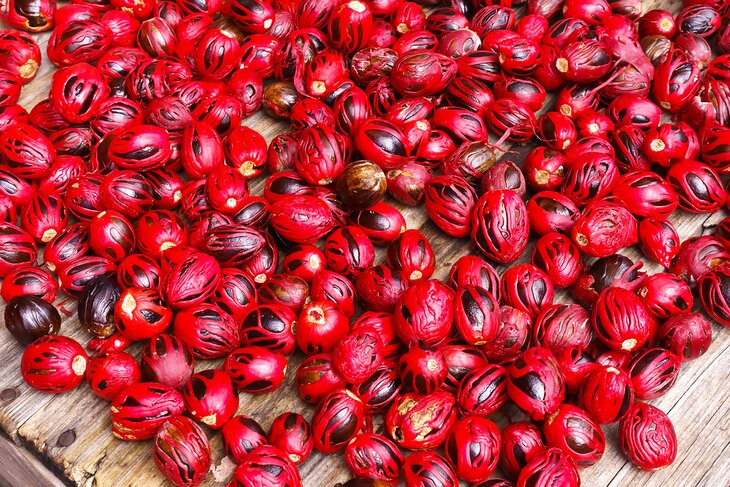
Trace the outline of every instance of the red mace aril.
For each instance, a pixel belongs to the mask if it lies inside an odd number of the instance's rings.
[[[321,353],[308,356],[301,363],[297,369],[296,374],[296,379],[297,390],[302,400],[312,404],[319,404],[320,400],[331,392],[346,385],[345,379],[341,377],[334,367],[331,353]]]
[[[310,425],[301,414],[290,412],[286,412],[276,417],[273,421],[268,434],[268,442],[286,454],[290,461],[296,465],[299,465],[305,462],[311,454],[314,446],[314,442]]]
[[[535,245],[532,256],[532,263],[546,274],[555,287],[559,288],[571,286],[578,278],[583,269],[583,263],[581,255],[576,245],[565,235],[555,232],[550,232],[539,238]]]
[[[20,214],[20,223],[24,230],[30,234],[39,244],[47,243],[53,239],[68,223],[68,212],[63,200],[59,194],[55,193],[40,193],[35,195],[32,201],[21,209]]]
[[[140,382],[129,386],[116,396],[112,402],[111,407],[112,432],[115,437],[128,441],[138,441],[153,438],[162,425],[168,420],[182,414],[186,410],[181,394],[171,387],[152,382]]]
[[[80,63],[59,70],[54,73],[50,90],[52,102],[55,108],[68,122],[77,124],[89,121],[95,114],[102,101],[108,96],[109,90],[101,72],[96,68],[86,63]]]
[[[347,334],[349,330],[349,324],[347,316],[331,301],[323,300],[315,300],[305,305],[296,321],[296,329],[295,334],[298,347],[304,352],[308,354],[323,352],[334,352],[337,345]]]
[[[570,348],[587,349],[593,338],[589,311],[577,304],[555,304],[548,306],[536,317],[533,332],[534,342],[540,346],[547,348],[557,355]]]
[[[144,213],[138,220],[136,226],[136,235],[138,235],[138,246],[140,251],[153,258],[159,259],[163,252],[175,246],[185,246],[188,242],[188,231],[181,218],[171,211],[165,210],[154,210]]]
[[[653,94],[661,107],[672,113],[678,113],[697,92],[700,86],[700,75],[699,68],[696,63],[690,60],[684,52],[678,49],[673,49],[658,64],[655,74],[653,86]]]
[[[600,460],[605,449],[605,437],[599,424],[592,419],[586,412],[575,406],[568,404],[563,404],[543,422],[543,429],[548,447],[558,447],[567,455],[573,459],[578,467],[585,468],[593,465]]]
[[[240,344],[236,322],[226,313],[216,306],[211,304],[202,304],[178,311],[174,319],[174,327],[175,335],[185,343],[196,357],[204,359],[211,359],[223,357],[233,351]]]
[[[399,358],[398,368],[402,385],[407,389],[422,394],[428,394],[437,390],[443,383],[447,376],[448,372],[447,365],[441,350],[421,345],[415,345],[410,347],[408,351]]]
[[[653,315],[660,319],[666,319],[674,315],[691,310],[694,303],[694,298],[691,290],[688,284],[681,278],[673,274],[661,272],[647,277],[636,293],[643,298],[646,306]]]
[[[281,385],[285,377],[287,362],[285,356],[262,347],[243,347],[235,350],[227,356],[224,366],[225,372],[231,377],[234,386],[238,391],[256,394],[263,393],[275,390]]]
[[[722,126],[715,126],[711,125],[703,128],[700,132],[701,138],[701,144],[702,160],[723,174],[727,173],[730,165],[730,160],[727,154],[727,148],[730,141],[730,130]],[[727,93],[730,94],[730,89]]]
[[[309,300],[309,287],[308,283],[299,277],[291,274],[274,274],[263,283],[257,290],[258,298],[258,302],[262,304],[277,304],[285,306],[291,309],[294,313],[299,313],[303,307]],[[250,284],[253,288],[253,282],[249,281]]]
[[[486,257],[499,263],[510,263],[519,257],[526,247],[529,231],[529,223],[524,202],[516,192],[507,190],[486,192],[477,202],[473,211],[474,224],[471,231],[472,240]],[[494,228],[500,228],[498,232],[494,232]]]
[[[639,19],[639,36],[642,38],[653,35],[663,35],[670,39],[673,38],[676,32],[676,25],[674,17],[670,12],[660,9],[655,9],[647,12]]]
[[[365,121],[359,126],[354,137],[354,147],[364,158],[375,162],[386,171],[399,168],[407,162],[410,156],[405,137],[395,124],[383,119],[374,118]]]
[[[633,351],[638,349],[653,337],[656,330],[656,320],[650,314],[648,310],[640,298],[632,292],[618,287],[610,287],[601,292],[594,306],[592,316],[592,324],[597,337],[606,345],[612,349],[619,350]]]
[[[439,281],[430,279],[415,283],[403,293],[396,304],[395,313],[395,329],[401,339],[406,343],[415,343],[420,342],[430,345],[437,345],[449,336],[452,327],[453,317],[452,303],[453,299],[453,292]]]
[[[430,244],[426,238],[417,230],[405,230],[396,241],[390,244],[387,250],[388,262],[390,266],[404,274],[411,283],[423,279],[428,279],[432,275],[435,268],[435,256]]]
[[[20,76],[23,83],[28,83],[34,78],[41,63],[41,53],[39,47],[31,36],[27,32],[6,30],[0,33],[0,49],[5,55],[0,63],[0,68],[5,69]]]
[[[209,369],[193,375],[182,392],[186,408],[194,419],[205,424],[213,429],[220,429],[235,413],[238,408],[239,402],[238,395],[235,391],[231,380],[225,372],[215,369]]]
[[[444,232],[453,237],[464,237],[468,235],[471,227],[471,213],[477,201],[477,194],[471,186],[463,177],[456,175],[443,175],[433,177],[426,186],[425,197],[426,212],[434,223]]]
[[[184,128],[182,140],[181,155],[182,164],[185,172],[190,178],[198,179],[212,172],[223,165],[224,157],[223,149],[219,135],[209,124],[202,122],[196,122]],[[235,162],[235,159],[228,157]]]
[[[570,43],[560,50],[560,56],[555,63],[558,70],[566,80],[574,82],[584,83],[588,83],[596,81],[602,78],[609,73],[613,65],[610,52],[607,46],[602,42],[598,40],[585,39],[578,42]]]
[[[86,372],[88,359],[87,355],[83,348],[73,339],[57,335],[47,335],[39,338],[24,349],[21,364],[21,372],[26,383],[35,389],[48,393],[61,393],[72,389],[79,385],[83,379]]]
[[[342,388],[329,393],[321,400],[314,413],[311,423],[314,442],[314,447],[319,451],[326,454],[334,453],[343,450],[349,441],[355,437],[364,426],[363,405],[360,399],[347,389]]]
[[[29,266],[24,266],[16,269],[7,274],[3,279],[0,289],[0,294],[6,303],[15,297],[22,296],[30,296],[39,298],[50,303],[54,302],[59,286],[55,277],[47,270],[41,267]]]
[[[580,212],[574,202],[566,196],[554,191],[541,191],[533,196],[528,202],[526,206],[531,229],[539,235],[543,235],[553,232],[569,233],[573,226],[580,216]]]
[[[76,259],[84,256],[90,251],[89,238],[86,224],[76,223],[65,227],[51,240],[46,244],[43,254],[44,263],[49,270],[56,272],[62,268],[67,266]],[[32,238],[19,228],[3,222],[0,226],[0,243],[4,243],[4,249],[7,251],[13,248],[3,241],[2,235],[15,235],[14,245],[19,245],[17,250],[24,249],[24,239],[17,240],[17,235],[25,235],[31,243],[24,251],[30,251],[33,256],[28,258],[27,262],[35,262],[36,250]],[[10,269],[3,272],[3,266],[0,264],[0,275],[5,275]],[[17,267],[18,262],[14,261]]]
[[[669,351],[659,348],[650,348],[635,356],[630,366],[629,373],[637,399],[646,400],[655,399],[665,394],[676,382],[681,364],[681,359]]]
[[[270,210],[271,214],[271,223],[275,231],[284,238],[295,243],[306,244],[314,243],[331,231],[335,223],[329,208],[323,200],[314,196],[292,196],[285,197],[273,203]]]
[[[639,241],[643,255],[665,267],[669,267],[672,261],[679,251],[680,245],[680,240],[674,227],[669,221],[650,217],[640,220],[638,230]]]
[[[345,461],[352,473],[357,477],[382,480],[384,486],[397,484],[400,479],[404,458],[397,446],[390,440],[383,436],[370,433],[364,433],[355,437],[347,446],[345,450]]]
[[[412,206],[416,206],[423,202],[425,196],[426,186],[433,176],[431,171],[426,167],[415,162],[409,162],[400,168],[386,172],[388,192],[391,196],[404,205]],[[416,125],[422,122],[415,122]]]
[[[87,284],[93,279],[98,276],[106,274],[112,274],[116,269],[116,265],[106,258],[93,256],[84,256],[77,259],[59,271],[57,271],[60,287],[65,293],[75,297],[80,295]]]
[[[458,480],[452,466],[444,457],[437,453],[432,451],[419,451],[413,453],[406,457],[403,469],[404,477],[406,485],[421,486],[430,483],[441,486],[458,485]]]
[[[526,312],[534,319],[546,306],[552,303],[554,295],[554,286],[545,273],[538,268],[531,264],[520,264],[510,268],[503,274],[501,282],[501,301],[505,304]]]
[[[637,234],[638,230],[636,220],[623,205],[613,203],[607,200],[595,200],[585,208],[580,218],[576,221],[571,230],[571,236],[582,252],[591,257],[606,257],[614,254],[623,248],[632,245],[637,242],[638,238]]]
[[[242,346],[260,346],[285,355],[291,354],[296,346],[293,328],[296,316],[290,309],[280,305],[256,305],[244,317],[239,329]]]
[[[655,173],[647,171],[633,171],[620,176],[611,193],[635,215],[641,217],[652,217],[660,219],[665,219],[674,212],[678,205],[678,197],[676,193],[668,183]]]
[[[404,217],[400,211],[393,206],[379,200],[377,203],[369,207],[351,212],[349,216],[350,222],[360,227],[370,238],[375,245],[386,245],[396,240],[406,229],[406,222]]]
[[[33,126],[18,123],[4,130],[0,135],[0,154],[6,167],[16,176],[28,179],[42,179],[50,174],[52,161],[55,156],[55,150],[46,136]]]
[[[551,148],[555,150],[563,150],[576,141],[577,135],[577,130],[572,120],[568,117],[559,112],[548,112],[538,119],[536,127],[536,135]]]
[[[130,169],[113,171],[102,179],[100,191],[102,205],[107,209],[117,211],[131,220],[136,219],[150,209],[154,201],[151,186],[141,173]],[[73,189],[73,182],[70,189]]]
[[[641,402],[636,402],[622,420],[619,426],[619,442],[622,450],[632,463],[643,470],[652,471],[660,470],[674,462],[677,454],[677,439],[672,422],[666,414],[654,406]]]
[[[540,431],[537,426],[529,422],[514,422],[502,429],[501,434],[500,466],[506,473],[515,477],[519,474],[520,470],[544,449],[545,445]],[[492,487],[500,487],[500,484],[498,484]]]
[[[664,167],[669,167],[684,159],[698,159],[700,151],[700,144],[696,133],[690,126],[683,122],[673,124],[664,124],[657,128],[650,129],[646,134],[643,145],[643,149],[649,161],[660,165]]]
[[[178,416],[165,422],[155,436],[153,451],[153,457],[158,468],[171,482],[178,486],[196,486],[207,476],[212,463],[211,450],[207,435],[203,431],[193,420],[183,416]]]
[[[619,420],[626,415],[634,400],[634,389],[628,373],[613,366],[601,366],[590,372],[582,386],[580,393],[581,406],[600,424],[608,424]]]
[[[434,449],[443,443],[457,418],[454,396],[446,391],[437,391],[430,394],[423,395],[415,393],[406,393],[402,395],[392,404],[385,417],[386,430],[392,439],[402,448],[415,451],[419,450]]]
[[[524,351],[527,349],[530,341],[530,331],[532,323],[529,315],[525,312],[509,306],[500,306],[500,326],[496,338],[482,347],[485,356],[492,362],[500,362],[515,359]]]
[[[726,197],[726,193],[716,171],[711,167],[696,161],[685,160],[671,166],[665,178],[678,195],[680,208],[693,213],[711,213],[717,211],[723,204]]]
[[[123,289],[134,287],[152,289],[158,289],[161,281],[161,270],[159,264],[152,258],[142,254],[132,254],[122,260],[117,269],[117,279],[120,285]]]
[[[370,37],[372,30],[372,20],[373,16],[368,4],[357,0],[351,0],[339,3],[332,13],[328,23],[328,33],[334,47],[343,52],[350,53],[357,51],[365,46]]]
[[[129,288],[124,291],[115,305],[114,316],[117,329],[126,337],[132,340],[141,340],[150,338],[165,331],[172,321],[172,311],[164,305],[160,296],[156,290],[149,289]]]
[[[499,410],[507,401],[507,376],[506,371],[501,365],[490,364],[466,374],[459,387],[457,395],[457,402],[462,415],[475,414],[486,417]]]
[[[165,276],[161,287],[167,303],[176,308],[184,308],[194,306],[203,302],[215,291],[221,276],[220,266],[214,258],[201,252],[190,250],[179,261],[172,264]]]
[[[94,357],[89,360],[86,376],[90,388],[95,394],[104,399],[111,401],[123,390],[129,386],[141,380],[141,376],[140,367],[133,356],[125,352],[114,352],[106,354],[100,355]]]
[[[582,350],[578,347],[573,347],[562,350],[560,354],[556,356],[563,377],[567,392],[573,394],[579,391],[587,375],[597,366],[593,357],[588,351]]]
[[[401,271],[397,271],[386,265],[379,265],[365,269],[359,274],[356,280],[355,285],[359,302],[368,310],[377,311],[392,312],[397,301],[409,285],[408,281]]]
[[[462,339],[473,345],[482,345],[493,340],[496,336],[500,324],[499,308],[497,300],[488,290],[476,285],[466,285],[457,289],[454,299],[454,321],[458,332]]]
[[[304,129],[299,135],[297,146],[294,157],[294,164],[300,175],[310,184],[324,186],[332,183],[342,171],[349,161],[351,152],[348,140],[334,131],[334,128],[326,125],[317,125]]]
[[[237,485],[260,485],[283,486],[302,487],[300,474],[294,463],[289,460],[285,453],[271,446],[265,445],[253,450],[235,469],[233,481]]]
[[[245,457],[258,447],[267,444],[267,440],[265,432],[261,426],[253,418],[238,415],[233,417],[224,424],[221,430],[226,452],[230,458],[239,463],[243,461]]]
[[[456,75],[457,67],[454,60],[442,54],[430,52],[412,52],[403,55],[395,62],[391,76],[394,88],[403,96],[430,96],[439,94],[444,91]]]
[[[267,151],[267,145],[266,141],[260,133],[249,127],[243,125],[234,127],[229,136],[225,138],[224,149],[227,163],[237,170],[245,177],[250,178],[260,175],[266,165]]]
[[[363,327],[352,331],[340,341],[333,352],[333,364],[342,377],[350,384],[360,384],[373,374],[383,360],[383,343],[376,328],[370,327]]]
[[[445,457],[454,465],[458,478],[474,483],[484,481],[496,470],[501,444],[500,432],[496,424],[485,417],[474,415],[469,415],[457,421],[451,429],[444,445]]]
[[[125,259],[128,255],[134,251],[136,242],[135,231],[130,222],[124,216],[117,212],[112,210],[99,213],[95,218],[91,220],[89,227],[90,243],[91,250],[98,255],[106,257],[112,261],[117,263]]]
[[[705,235],[698,237],[691,237],[682,242],[674,259],[670,268],[671,272],[684,279],[690,286],[694,286],[698,279],[710,270],[724,263],[730,256],[722,241],[711,235]]]
[[[584,154],[571,155],[567,160],[565,176],[561,184],[561,189],[563,193],[574,201],[580,207],[590,202],[607,196],[615,185],[619,176],[613,155],[597,152],[589,152]]]
[[[675,354],[683,361],[692,360],[704,354],[712,342],[712,328],[709,321],[699,313],[685,312],[674,315],[667,319],[659,328],[657,332],[657,343]]]
[[[534,111],[539,111],[543,106],[547,95],[545,88],[536,81],[528,77],[506,77],[495,81],[493,88],[494,99],[507,98],[519,101],[525,103],[528,107]]]
[[[533,135],[535,130],[536,121],[534,113],[526,104],[521,101],[508,98],[498,98],[491,104],[487,106],[486,121],[490,128],[501,135],[500,143],[505,139],[520,143],[528,141]],[[496,142],[495,145],[501,145]]]
[[[194,358],[188,346],[181,340],[175,336],[164,334],[160,334],[153,337],[147,342],[140,355],[141,373],[145,381],[156,382],[169,386],[180,391],[187,383],[193,373]]]
[[[535,420],[545,419],[549,414],[555,411],[565,397],[565,387],[559,366],[553,354],[548,349],[540,347],[534,347],[529,349],[513,362],[508,369],[508,394],[510,398],[518,407]]]

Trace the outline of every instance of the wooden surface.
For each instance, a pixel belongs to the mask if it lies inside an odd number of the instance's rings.
[[[6,438],[0,438],[0,478],[11,485],[34,486],[54,485],[52,480],[43,480],[44,464],[67,485],[110,487],[151,487],[169,485],[151,462],[151,442],[122,442],[112,437],[108,403],[96,397],[84,386],[60,396],[47,395],[31,389],[25,385],[19,371],[21,348],[4,328],[0,331],[0,427]],[[615,425],[606,429],[608,445],[604,458],[594,467],[580,472],[584,486],[609,487],[648,486],[676,487],[693,486],[721,487],[730,486],[730,390],[727,377],[730,366],[730,331],[715,324],[713,344],[707,353],[698,360],[684,365],[678,382],[665,396],[653,403],[668,413],[675,424],[679,441],[679,455],[677,461],[665,470],[652,474],[634,469],[618,450]],[[262,396],[242,395],[239,413],[255,417],[266,430],[275,416],[287,410],[299,411],[311,419],[312,408],[298,399],[292,380],[301,357],[297,355],[290,360],[286,384],[276,392]],[[438,267],[434,277],[444,279],[450,266],[460,255],[473,251],[469,239],[449,239],[430,223],[421,209],[404,208],[409,228],[420,228],[432,242],[438,257]],[[315,453],[301,469],[305,487],[331,486],[350,478],[340,455],[323,456]],[[699,216],[678,212],[672,218],[682,238],[707,233],[725,214]],[[221,487],[229,480],[233,465],[224,456],[220,436],[209,431],[214,452],[214,466],[204,485]],[[53,67],[45,58],[37,78],[24,89],[21,103],[28,109],[46,97]],[[259,130],[269,140],[286,126],[258,114],[244,122]],[[86,343],[89,338],[73,315],[62,324],[61,333]],[[196,369],[217,367],[220,363],[198,361]],[[48,34],[35,36],[45,54]],[[260,177],[253,186],[254,193],[261,191],[263,181]],[[634,260],[640,257],[634,249],[624,252]],[[659,2],[645,2],[645,11],[655,7]],[[649,265],[647,271],[656,272],[659,267]],[[496,419],[503,425],[506,419],[503,415]],[[8,438],[19,448],[9,448]]]

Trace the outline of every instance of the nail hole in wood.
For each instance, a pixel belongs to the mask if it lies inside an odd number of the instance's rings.
[[[57,446],[64,447],[70,446],[74,442],[76,438],[76,433],[72,428],[61,433],[58,438],[57,442]]]
[[[16,390],[12,388],[7,388],[1,391],[0,394],[0,399],[4,402],[11,402],[17,398],[19,394],[18,394],[17,390]]]

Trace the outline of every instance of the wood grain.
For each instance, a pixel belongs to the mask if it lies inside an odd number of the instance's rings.
[[[21,349],[5,330],[0,335],[0,383],[0,428],[17,447],[13,449],[6,438],[0,438],[0,469],[7,471],[1,476],[12,485],[61,485],[43,474],[46,463],[64,483],[90,487],[151,487],[171,485],[159,473],[151,460],[150,442],[122,442],[111,437],[108,403],[96,397],[85,386],[61,396],[46,395],[26,387],[18,371]],[[678,382],[666,395],[653,403],[669,414],[675,424],[680,446],[678,460],[665,470],[653,474],[642,472],[631,466],[617,448],[615,425],[605,429],[610,445],[598,466],[580,472],[584,486],[626,487],[631,486],[698,486],[717,487],[730,486],[730,389],[727,385],[727,372],[730,368],[730,338],[726,329],[715,325],[715,339],[709,351],[700,359],[684,365]],[[299,400],[292,382],[296,367],[302,357],[296,355],[290,360],[286,383],[277,392],[262,396],[242,395],[239,413],[254,417],[267,429],[275,415],[290,410],[301,412],[311,418],[312,407]],[[435,278],[445,278],[452,263],[460,256],[473,250],[469,239],[447,239],[427,218],[421,208],[404,208],[400,205],[410,228],[419,228],[432,242],[439,258]],[[325,456],[315,453],[301,469],[305,487],[330,486],[350,478],[340,455]],[[679,212],[672,217],[682,239],[705,233],[726,214],[695,215]],[[204,486],[222,486],[229,480],[233,465],[225,457],[220,436],[209,431],[214,451],[214,466]],[[29,109],[46,97],[53,69],[45,58],[36,79],[23,90],[22,104]],[[287,125],[258,114],[243,122],[260,131],[268,140],[285,129]],[[63,321],[62,332],[85,343],[88,338],[74,316]],[[217,367],[219,362],[198,362],[196,370]],[[261,193],[264,179],[260,178],[251,185],[254,193]],[[49,34],[35,36],[44,53]],[[675,12],[681,4],[678,0],[663,3]],[[653,0],[643,3],[647,11],[661,3]],[[640,257],[634,249],[625,254],[635,259]],[[658,266],[648,265],[646,271],[657,272]],[[505,424],[505,416],[494,418],[501,424]],[[521,160],[520,156],[510,155],[512,160]],[[27,462],[27,472],[19,466]]]

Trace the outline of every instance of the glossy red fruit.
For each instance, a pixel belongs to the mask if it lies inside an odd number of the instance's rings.
[[[456,422],[449,433],[444,446],[446,457],[454,466],[458,477],[469,482],[474,483],[485,480],[496,470],[501,444],[501,437],[496,424],[482,416],[468,415]]]
[[[573,240],[582,252],[592,257],[607,257],[616,253],[621,249],[637,242],[638,238],[638,229],[636,221],[627,208],[622,205],[605,200],[598,200],[593,202],[584,209],[581,216],[576,222],[570,232]]]
[[[113,353],[104,354],[93,357],[89,360],[86,376],[89,386],[94,393],[104,399],[111,401],[123,390],[134,383],[139,382],[142,378],[139,365],[133,356],[125,352],[111,352]]]
[[[390,440],[383,436],[371,433],[364,433],[355,437],[347,446],[345,450],[345,461],[353,475],[360,478],[369,478],[375,480],[382,480],[385,485],[395,485],[399,482],[402,470],[404,458],[397,446]]]
[[[592,314],[592,324],[597,337],[606,345],[613,349],[618,350],[634,351],[642,347],[646,342],[652,338],[656,328],[656,322],[640,298],[632,292],[618,287],[609,287],[601,292],[594,306]]]
[[[3,279],[0,289],[0,294],[6,303],[15,297],[22,296],[30,296],[39,298],[50,303],[54,301],[56,297],[59,285],[54,276],[47,270],[41,267],[29,266],[24,266],[16,269],[7,274]]]
[[[111,210],[101,212],[92,219],[89,225],[90,245],[92,251],[98,255],[109,258],[113,262],[118,263],[124,259],[135,250],[136,238],[134,229],[131,223],[121,214],[115,211]]]
[[[323,237],[333,229],[335,222],[327,204],[322,200],[314,196],[303,196],[287,196],[273,203],[270,210],[271,214],[271,224],[278,234],[289,241],[301,244],[311,244]]]
[[[236,462],[240,463],[255,449],[260,446],[268,444],[265,432],[258,422],[252,418],[240,415],[233,417],[225,423],[221,429],[223,440],[228,456]]]
[[[580,405],[600,424],[608,424],[619,420],[625,416],[634,401],[634,390],[631,379],[627,372],[612,366],[602,366],[593,370],[587,377],[580,391]]]
[[[286,412],[276,417],[273,421],[268,434],[268,440],[271,445],[277,448],[287,455],[290,461],[296,465],[299,465],[305,462],[311,454],[314,446],[314,442],[310,425],[301,414],[290,412]]]
[[[211,450],[207,435],[203,431],[193,420],[183,416],[178,416],[165,422],[155,436],[153,451],[153,457],[158,468],[172,483],[179,487],[195,486],[202,482],[207,475],[212,463]]]
[[[704,354],[712,343],[712,328],[709,321],[700,314],[691,312],[683,312],[670,317],[660,326],[656,336],[658,344],[675,354],[685,361],[694,359]]]
[[[635,356],[631,364],[629,371],[637,399],[648,400],[657,398],[665,394],[676,382],[681,364],[681,359],[676,355],[666,350],[659,348],[650,348]]]
[[[333,351],[333,364],[342,377],[350,384],[360,384],[373,374],[383,360],[383,342],[377,330],[373,327],[362,327],[352,331],[342,339]]]
[[[660,264],[664,267],[669,267],[673,259],[679,251],[680,247],[680,242],[679,237],[671,222],[665,220],[661,220],[649,217],[642,220],[639,224],[638,230],[639,240],[642,252],[646,257]]]
[[[535,456],[520,472],[517,478],[516,487],[527,487],[531,485],[541,486],[553,483],[566,487],[580,487],[580,477],[575,463],[571,457],[558,448],[546,448]]]
[[[577,246],[566,236],[556,232],[550,232],[539,238],[533,251],[532,260],[533,265],[545,273],[556,288],[567,287],[573,284],[583,270],[583,261]]]
[[[347,334],[349,330],[349,325],[347,317],[334,303],[326,300],[317,300],[306,304],[302,310],[296,323],[296,341],[299,349],[309,354],[334,351],[337,345]]]
[[[677,452],[677,439],[672,422],[666,414],[654,406],[641,402],[636,402],[631,408],[619,425],[619,442],[624,453],[632,463],[643,470],[654,471],[664,468],[674,462]]]
[[[480,250],[486,257],[499,263],[507,263],[512,262],[525,250],[529,229],[529,223],[527,219],[527,212],[523,201],[516,192],[507,190],[486,192],[476,203],[473,215],[475,223],[471,231],[471,238]],[[499,232],[495,233],[494,228],[501,228]]]
[[[346,389],[342,388],[329,393],[321,400],[314,413],[311,423],[315,448],[322,453],[333,453],[343,450],[349,441],[355,437],[364,426],[363,415],[363,405],[360,399]]]
[[[413,453],[406,457],[403,470],[406,486],[411,487],[424,487],[431,484],[435,487],[442,487],[458,485],[458,480],[454,471],[450,464],[444,457],[437,453],[432,451],[422,451]]]
[[[60,393],[73,389],[79,385],[83,379],[87,369],[88,358],[86,352],[77,342],[70,338],[58,335],[47,335],[39,338],[25,348],[21,361],[21,372],[26,383],[33,388],[48,393]]]
[[[565,387],[559,366],[553,354],[548,349],[540,347],[533,347],[522,354],[508,369],[508,392],[510,399],[531,417],[537,420],[543,419],[556,410],[565,397]]]
[[[724,203],[726,195],[718,174],[712,167],[696,161],[685,160],[671,166],[666,177],[667,181],[678,195],[680,208],[693,213],[710,213],[718,210]]]
[[[262,393],[275,390],[281,385],[285,377],[287,361],[283,355],[261,347],[243,347],[235,350],[228,355],[224,364],[224,370],[231,378],[237,390],[250,393]]]
[[[656,273],[646,278],[637,292],[644,300],[645,304],[651,313],[658,318],[665,319],[673,315],[683,312],[692,310],[694,302],[694,297],[688,284],[678,276],[668,273]]]
[[[405,343],[415,343],[420,342],[430,345],[437,345],[450,335],[453,319],[453,311],[452,306],[453,292],[439,281],[429,279],[415,283],[405,291],[396,304],[395,313],[395,328],[398,335]]]
[[[219,429],[235,414],[239,404],[239,398],[233,387],[232,381],[225,372],[215,369],[209,369],[193,375],[182,392],[187,410],[196,420],[205,424],[214,429]]]
[[[526,312],[534,319],[546,306],[552,303],[554,295],[554,288],[552,283],[543,271],[531,264],[521,264],[510,268],[503,274],[501,282],[501,301],[508,305]]]
[[[577,304],[553,304],[544,308],[536,318],[533,330],[534,342],[551,350],[557,356],[567,349],[576,348],[584,350],[588,348],[593,338],[590,313],[584,308]]]
[[[281,305],[256,305],[243,318],[239,330],[242,346],[260,346],[285,355],[291,354],[296,346],[293,327],[297,316],[288,308]]]
[[[287,457],[285,453],[272,446],[265,445],[256,448],[241,462],[234,472],[234,476],[231,486],[242,487],[250,485],[265,485],[275,487],[302,487],[301,477],[297,468]]]
[[[454,395],[444,391],[438,391],[433,393],[425,395],[410,393],[403,394],[392,404],[385,417],[385,423],[386,429],[391,438],[402,448],[414,451],[435,449],[444,442],[457,418]]]
[[[180,391],[186,385],[193,373],[194,358],[189,348],[182,340],[175,336],[164,334],[160,334],[151,338],[142,350],[140,357],[141,371],[145,381],[161,383]]]
[[[138,441],[153,438],[162,425],[168,420],[182,414],[186,410],[181,394],[171,387],[152,382],[140,382],[129,386],[116,396],[112,402],[111,407],[112,433],[117,438],[128,441]]]
[[[462,415],[475,414],[486,417],[499,410],[507,401],[507,372],[501,365],[490,364],[468,373],[462,380],[457,393],[457,402]]]
[[[174,334],[185,343],[196,357],[204,359],[211,359],[223,357],[230,353],[239,345],[238,328],[232,317],[213,304],[202,304],[178,311],[174,319]]]
[[[5,165],[14,175],[28,179],[42,179],[50,174],[51,165],[56,154],[52,144],[45,135],[33,126],[19,123],[4,130],[0,135],[0,153]]]
[[[219,282],[221,274],[220,267],[214,258],[204,253],[191,250],[178,262],[173,263],[164,279],[161,287],[167,303],[171,306],[177,308],[186,308],[200,304],[213,294]]]
[[[65,293],[75,297],[80,295],[87,284],[92,280],[98,276],[113,273],[116,268],[115,264],[103,257],[85,256],[75,260],[67,266],[58,271],[58,276],[60,287]]]
[[[503,470],[511,476],[516,477],[523,468],[536,456],[546,448],[539,428],[533,424],[528,422],[515,422],[502,429],[501,434],[501,439],[500,464]]]
[[[583,410],[570,404],[563,404],[543,422],[543,430],[548,447],[558,447],[567,455],[573,459],[578,467],[585,468],[593,465],[601,459],[606,445],[606,440],[600,425]]]
[[[117,279],[121,287],[125,289],[132,287],[151,289],[159,289],[159,286],[162,272],[158,263],[150,257],[142,254],[132,254],[122,260],[117,269]]]
[[[426,210],[432,221],[443,231],[452,237],[464,237],[468,235],[471,228],[471,219],[472,211],[477,201],[477,195],[475,191],[463,177],[456,175],[443,175],[433,177],[426,186],[425,194]]]
[[[530,340],[530,331],[532,324],[530,316],[524,311],[508,306],[500,306],[500,326],[496,338],[491,342],[485,344],[482,349],[489,360],[493,362],[498,362],[509,361],[517,358],[529,346]]]
[[[172,321],[172,310],[165,305],[156,289],[127,288],[121,295],[115,306],[114,313],[114,320],[118,330],[127,338],[131,340],[142,340],[150,338],[165,331]]]
[[[436,391],[444,382],[448,374],[448,370],[443,353],[440,349],[418,345],[412,347],[404,354],[399,358],[398,368],[401,382],[406,389],[422,394],[427,394]]]
[[[333,391],[346,385],[345,379],[341,377],[334,367],[331,353],[321,353],[309,356],[305,358],[297,369],[296,376],[296,381],[297,389],[301,398],[305,401],[314,404],[318,404],[321,398]]]

